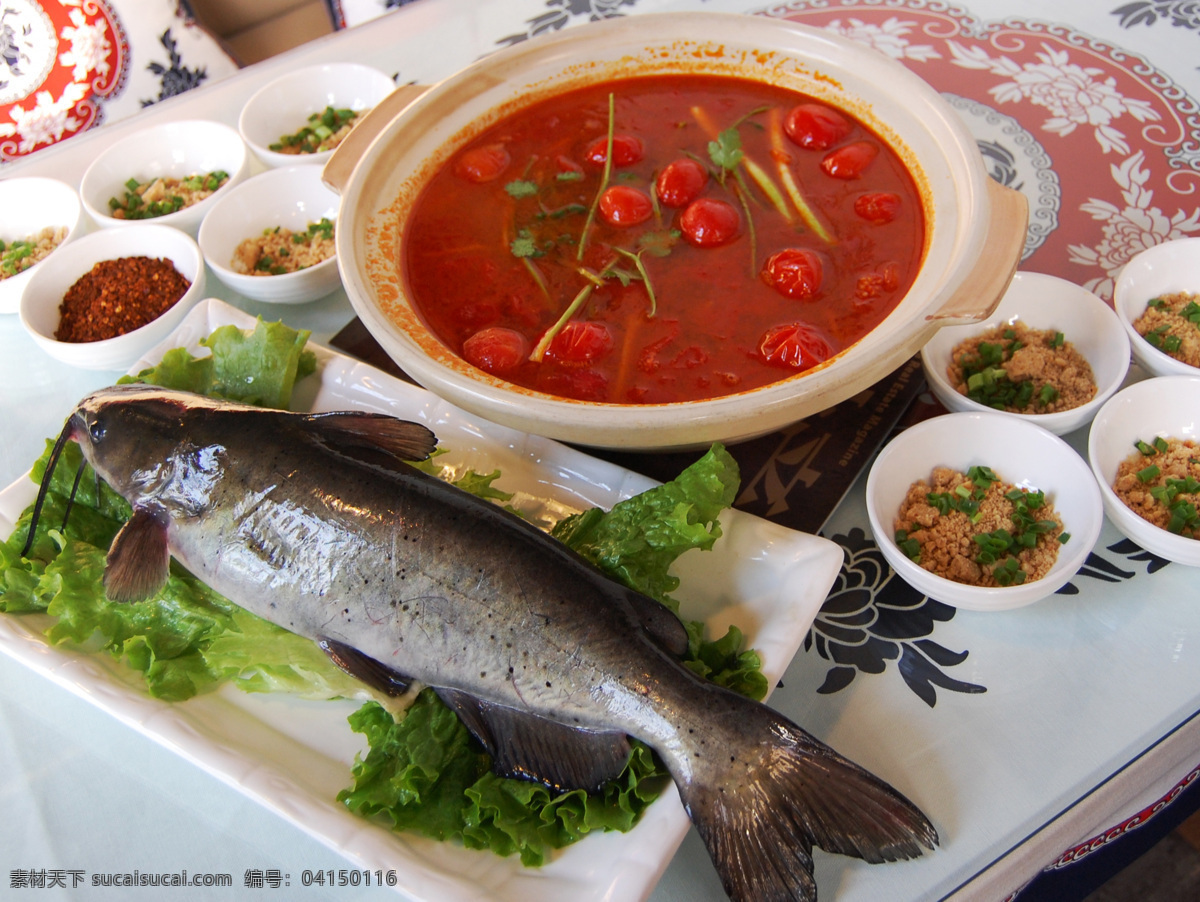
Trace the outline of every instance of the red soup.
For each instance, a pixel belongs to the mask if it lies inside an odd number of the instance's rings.
[[[902,161],[879,137],[844,112],[774,86],[719,76],[654,76],[576,90],[530,106],[485,131],[451,158],[418,197],[405,238],[404,270],[415,306],[435,334],[471,364],[515,384],[563,397],[629,405],[706,399],[756,388],[805,371],[851,346],[888,316],[915,278],[925,243],[920,196]]]

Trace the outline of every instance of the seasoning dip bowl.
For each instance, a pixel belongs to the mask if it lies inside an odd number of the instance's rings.
[[[66,230],[65,235],[51,256],[64,245],[81,235],[86,229],[82,206],[78,194],[72,187],[55,179],[40,177],[26,177],[0,180],[0,238],[7,246],[16,241],[29,239],[47,228],[62,228]],[[33,274],[48,257],[15,274],[0,280],[0,314],[9,314],[18,312],[21,295]]]
[[[1051,595],[1075,575],[1096,542],[1104,519],[1100,490],[1087,463],[1065,441],[1027,418],[1013,417],[998,412],[949,413],[922,422],[903,431],[884,447],[870,469],[866,487],[867,514],[876,541],[895,573],[920,592],[952,606],[977,611],[1000,611],[1025,606]],[[988,466],[1005,482],[1019,488],[1042,490],[1058,514],[1070,540],[1060,546],[1055,564],[1043,578],[1005,587],[984,587],[961,584],[930,572],[911,560],[897,545],[893,525],[912,483],[929,479],[934,467],[947,466],[965,474],[971,466]]]
[[[332,149],[318,152],[290,154],[270,149],[286,135],[294,135],[307,125],[309,116],[322,113],[327,107],[350,110],[360,115],[371,109],[396,88],[391,76],[370,66],[347,62],[322,64],[300,68],[268,83],[248,99],[239,115],[238,130],[254,155],[268,167],[291,166],[304,163],[323,165],[333,153]]]
[[[124,228],[140,223],[151,223],[179,228],[195,237],[204,216],[220,196],[246,177],[249,166],[249,153],[238,132],[230,126],[207,120],[185,120],[157,125],[128,136],[104,150],[84,172],[79,193],[89,216],[103,228]],[[178,179],[207,174],[222,170],[230,176],[219,189],[204,199],[174,212],[147,219],[115,218],[109,204],[111,198],[124,199],[128,180],[149,181],[160,177]]]
[[[1032,404],[1027,412],[997,411],[1009,416],[1025,418],[1058,435],[1064,435],[1087,424],[1105,402],[1119,389],[1127,374],[1130,363],[1130,341],[1116,314],[1102,299],[1077,284],[1049,275],[1031,272],[1017,272],[997,307],[986,321],[975,324],[942,328],[920,350],[925,375],[931,389],[944,406],[952,412],[981,412],[993,409],[960,393],[950,381],[947,372],[953,349],[963,341],[1019,320],[1031,329],[1060,331],[1091,365],[1097,389],[1092,400],[1075,408],[1044,414],[1034,413]]]
[[[299,165],[263,172],[234,187],[217,201],[201,225],[198,242],[208,264],[220,281],[235,291],[261,302],[288,304],[304,303],[325,296],[339,287],[340,281],[335,255],[305,269],[274,275],[252,275],[236,271],[230,267],[237,247],[244,240],[261,235],[265,230],[283,227],[294,233],[304,233],[312,223],[324,218],[336,223],[340,197],[322,182],[320,167],[308,165]]]
[[[1144,312],[1149,301],[1159,296],[1181,292],[1191,293],[1200,298],[1200,238],[1184,238],[1165,242],[1137,253],[1121,270],[1114,289],[1114,309],[1129,338],[1135,361],[1152,376],[1200,375],[1200,369],[1178,359],[1155,347],[1135,329],[1133,324]]]
[[[1088,442],[1088,457],[1103,498],[1104,507],[1108,517],[1122,534],[1148,551],[1173,562],[1191,566],[1200,566],[1200,540],[1178,535],[1151,523],[1130,509],[1119,497],[1113,487],[1120,463],[1137,452],[1136,441],[1151,443],[1157,438],[1200,441],[1200,374],[1157,377],[1143,380],[1124,388],[1103,405],[1093,421]]]
[[[203,257],[196,242],[184,232],[166,226],[142,223],[127,228],[96,231],[84,236],[56,252],[54,266],[38,268],[23,294],[19,313],[22,325],[41,348],[58,360],[83,369],[124,371],[173,331],[205,293],[205,269]],[[60,319],[60,305],[68,289],[99,262],[122,257],[143,257],[168,259],[180,274],[191,283],[184,295],[164,313],[146,325],[116,337],[89,342],[65,342],[54,338]]]

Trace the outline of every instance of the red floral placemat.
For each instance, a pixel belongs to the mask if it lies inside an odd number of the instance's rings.
[[[1121,267],[1138,251],[1164,241],[1200,233],[1200,141],[1196,101],[1147,60],[1063,25],[1016,19],[985,23],[962,8],[911,0],[878,5],[849,0],[796,0],[761,13],[832,31],[867,44],[897,60],[938,89],[964,117],[995,179],[1026,194],[1030,205],[1030,229],[1021,268],[1066,278],[1111,301],[1114,280]]]

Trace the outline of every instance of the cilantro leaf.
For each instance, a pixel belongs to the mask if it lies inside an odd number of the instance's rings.
[[[516,237],[510,242],[510,250],[513,255],[518,258],[527,257],[536,257],[543,256],[543,252],[539,250],[531,233],[527,229],[523,229],[518,232]]]
[[[733,172],[745,157],[741,147],[740,135],[735,126],[720,133],[717,140],[708,142],[708,150],[710,158],[714,164],[722,170],[722,179],[725,172]]]

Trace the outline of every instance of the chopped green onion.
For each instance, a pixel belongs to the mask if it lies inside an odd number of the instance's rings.
[[[919,563],[920,559],[920,543],[915,539],[910,537],[906,530],[899,529],[895,533],[895,541],[900,550],[909,558],[915,562]]]

